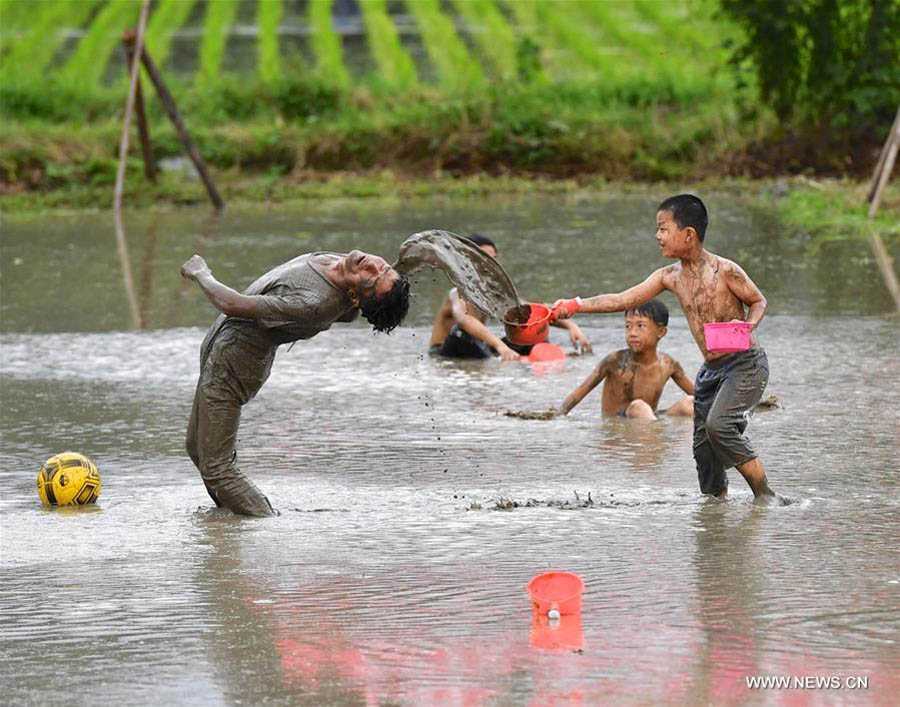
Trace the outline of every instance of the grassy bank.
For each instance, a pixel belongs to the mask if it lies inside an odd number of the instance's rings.
[[[606,85],[590,83],[497,84],[471,95],[451,95],[437,90],[381,93],[364,87],[345,93],[309,79],[285,80],[279,83],[225,81],[206,91],[186,91],[180,108],[204,158],[214,169],[285,175],[314,172],[391,170],[415,177],[445,172],[460,176],[479,172],[562,177],[597,173],[611,179],[656,180],[725,173],[741,148],[760,134],[762,122],[743,120],[723,85],[710,94],[707,86],[669,83]],[[0,187],[3,191],[36,190],[109,182],[114,178],[120,130],[121,94],[97,89],[91,96],[75,95],[71,86],[49,83],[39,94],[33,86],[0,85],[4,113],[12,116],[0,131]],[[185,154],[175,132],[156,101],[149,101],[150,130],[154,155],[162,159]]]
[[[146,45],[159,65],[200,150],[226,191],[235,183],[270,185],[330,182],[332,176],[389,172],[404,180],[483,175],[549,179],[657,181],[788,174],[863,175],[870,169],[884,135],[782,127],[761,104],[751,75],[740,81],[729,65],[726,44],[742,37],[740,29],[725,19],[716,0],[675,0],[665,3],[630,0],[608,3],[537,0],[366,1],[353,13],[325,0],[304,3],[160,0],[152,6]],[[114,179],[127,85],[118,32],[136,21],[138,4],[132,0],[83,0],[77,3],[35,3],[24,0],[0,0],[4,18],[0,31],[0,194],[7,211],[21,204],[76,205],[101,204]],[[165,175],[158,186],[141,184],[136,135],[127,179],[134,199],[180,203],[197,198],[191,187]],[[147,80],[143,81],[155,158],[180,158],[185,152]],[[238,25],[256,28],[251,51],[242,51],[231,30]],[[356,18],[358,33],[337,34],[335,22]],[[298,27],[306,33],[292,34],[280,31]],[[366,185],[368,176],[350,181]]]

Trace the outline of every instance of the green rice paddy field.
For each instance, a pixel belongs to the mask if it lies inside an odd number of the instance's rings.
[[[537,0],[157,0],[152,3],[145,40],[149,53],[162,72],[203,152],[214,168],[277,172],[394,169],[413,174],[493,172],[562,175],[600,173],[608,177],[666,178],[686,172],[686,165],[715,145],[718,156],[747,137],[742,119],[750,89],[737,90],[726,66],[724,43],[736,30],[716,16],[717,4],[704,0],[586,2]],[[1,178],[5,184],[44,189],[72,181],[97,183],[110,179],[127,84],[120,34],[137,23],[140,6],[135,0],[76,0],[69,2],[2,0],[0,7],[0,95],[3,113]],[[161,156],[180,154],[180,146],[145,78],[155,153]]]
[[[556,180],[556,190],[598,181],[681,182],[804,171],[803,161],[767,165],[748,148],[772,132],[776,121],[760,102],[751,76],[739,82],[728,64],[728,46],[740,38],[739,30],[720,15],[717,0],[152,0],[145,44],[175,97],[188,126],[226,197],[275,198],[336,193],[364,195],[388,191],[530,189],[514,178]],[[4,211],[107,203],[114,178],[127,84],[121,33],[137,24],[141,4],[135,0],[0,0],[0,206]],[[131,145],[126,198],[132,203],[205,199],[202,188],[182,170],[165,171],[153,185],[144,179],[136,137]],[[155,158],[179,158],[185,153],[145,75],[143,85]]]

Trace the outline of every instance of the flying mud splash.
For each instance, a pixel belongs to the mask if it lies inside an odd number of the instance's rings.
[[[524,311],[527,320],[528,305],[523,303],[512,280],[496,259],[467,239],[446,230],[429,230],[413,234],[401,244],[399,256],[393,267],[400,272],[409,275],[424,267],[428,267],[442,270],[464,299],[485,314],[501,320],[518,319],[513,313]]]

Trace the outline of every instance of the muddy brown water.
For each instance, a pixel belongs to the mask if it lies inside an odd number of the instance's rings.
[[[504,413],[556,406],[606,352],[625,345],[621,316],[577,316],[597,352],[545,370],[521,363],[439,361],[426,356],[430,321],[449,285],[440,273],[417,272],[409,323],[390,336],[373,335],[362,323],[341,326],[278,354],[270,380],[244,412],[239,451],[243,466],[283,515],[251,521],[215,511],[182,447],[202,338],[214,312],[196,288],[177,274],[191,252],[201,252],[222,281],[243,287],[270,267],[304,251],[361,248],[392,258],[404,237],[429,228],[482,232],[497,240],[501,259],[525,299],[537,301],[623,288],[663,263],[653,238],[655,198],[627,197],[335,202],[232,210],[214,221],[205,209],[135,212],[126,218],[133,292],[127,296],[108,214],[4,218],[0,246],[0,458],[1,672],[6,704],[129,704],[540,705],[556,703],[783,704],[797,697],[825,704],[892,704],[900,685],[900,385],[900,329],[865,248],[829,243],[815,259],[767,213],[710,193],[710,248],[741,263],[769,297],[771,309],[759,332],[772,366],[769,387],[783,407],[757,414],[749,429],[777,491],[794,500],[786,509],[758,509],[733,471],[731,500],[713,503],[698,495],[687,420],[642,422],[600,418],[597,392],[564,418],[528,421]],[[82,451],[98,462],[104,480],[96,509],[42,510],[34,486],[40,462],[65,448]],[[549,568],[575,571],[587,582],[581,621],[552,630],[531,617],[525,582]],[[662,347],[695,372],[701,359],[672,297],[673,318]],[[745,680],[755,676],[839,678],[841,689],[750,690]],[[569,348],[562,331],[551,330],[551,340]],[[678,399],[670,385],[661,404]]]

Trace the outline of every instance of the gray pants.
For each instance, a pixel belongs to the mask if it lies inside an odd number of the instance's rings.
[[[744,433],[755,406],[759,401],[767,384],[769,372],[767,356],[761,347],[720,358],[705,364],[699,370],[695,381],[693,450],[700,488],[703,494],[718,495],[727,490],[728,482],[725,470],[755,459],[757,456]]]
[[[254,516],[271,516],[276,514],[266,496],[238,469],[236,461],[236,443],[242,405],[252,398],[267,379],[274,355],[249,356],[223,337],[223,341],[215,341],[211,352],[202,363],[186,436],[186,447],[188,454],[199,471],[209,494],[217,506],[223,506],[238,514]]]

